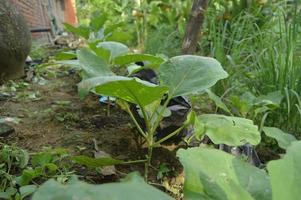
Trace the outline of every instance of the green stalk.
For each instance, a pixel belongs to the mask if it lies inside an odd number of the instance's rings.
[[[164,103],[163,108],[159,113],[157,120],[154,124],[154,126],[153,126],[151,131],[154,132],[155,132],[155,131],[159,125],[159,124],[163,118],[163,114],[165,110],[167,107],[167,106],[171,99],[169,96],[168,98]],[[153,116],[154,118],[154,115],[152,115],[151,120]]]
[[[144,163],[148,161],[144,159],[145,160],[140,160],[128,161],[121,163],[121,165],[132,164],[140,163]]]
[[[148,179],[149,167],[151,166],[151,162],[153,149],[153,144],[152,146],[153,140],[153,135],[151,138],[150,136],[147,143],[148,145],[148,153],[146,159],[145,168],[145,172],[144,176],[146,183]],[[148,135],[152,135],[154,134],[150,134]]]
[[[167,140],[177,134],[185,128],[185,125],[182,126],[174,131],[174,132],[171,133],[166,136],[158,141],[154,143],[153,142],[153,146],[156,146]]]
[[[166,140],[175,135],[179,132],[185,127],[183,126],[181,127],[167,136],[156,142],[154,142],[154,134],[156,130],[163,118],[163,114],[167,106],[171,99],[169,96],[166,101],[165,101],[162,109],[159,113],[157,118],[154,124],[155,125],[151,127],[149,123],[155,115],[154,112],[151,116],[149,120],[148,119],[143,108],[141,109],[143,114],[146,117],[144,117],[147,129],[147,142],[148,148],[147,161],[145,164],[145,178],[146,182],[148,178],[149,167],[151,166],[151,162],[153,150],[154,147]]]
[[[149,167],[151,166],[151,162],[153,149],[153,141],[154,131],[152,131],[150,124],[149,118],[146,113],[144,108],[142,107],[140,107],[142,114],[144,118],[144,120],[146,127],[147,131],[146,138],[147,142],[148,152],[146,159],[145,166],[145,172],[144,177],[146,182],[148,179]]]
[[[137,128],[140,134],[146,139],[147,139],[147,135],[143,130],[135,118],[128,105],[126,108],[126,109],[135,125]]]

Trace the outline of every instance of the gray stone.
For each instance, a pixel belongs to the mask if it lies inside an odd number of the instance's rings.
[[[14,128],[4,123],[0,123],[0,137],[7,137],[11,134],[15,132]]]
[[[30,51],[31,45],[31,34],[28,28],[23,16],[19,13],[15,6],[12,4],[10,0],[0,0],[0,83],[7,80],[16,79],[22,77],[24,74],[24,66],[25,60]]]

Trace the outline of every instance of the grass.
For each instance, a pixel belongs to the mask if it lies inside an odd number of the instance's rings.
[[[148,32],[148,37],[147,41],[145,45],[145,52],[147,53],[156,55],[157,54],[164,54],[170,57],[178,55],[180,55],[181,51],[181,44],[182,42],[180,34],[174,27],[175,26],[167,25],[161,25],[161,26]]]
[[[231,95],[237,95],[249,91],[256,96],[264,95],[268,93],[280,90],[284,97],[279,109],[267,114],[265,125],[278,127],[285,130],[293,133],[297,136],[301,136],[301,81],[300,77],[301,71],[301,53],[300,49],[301,43],[301,37],[299,33],[300,25],[298,21],[298,6],[285,4],[281,1],[268,6],[269,10],[264,7],[260,7],[251,11],[243,11],[229,19],[221,18],[221,11],[219,12],[210,4],[206,17],[203,38],[200,42],[202,53],[214,57],[220,61],[230,75],[228,79],[221,81],[214,89],[215,93],[222,95],[227,92],[228,101],[231,102]]]

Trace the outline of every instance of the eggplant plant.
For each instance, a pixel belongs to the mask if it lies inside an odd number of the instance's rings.
[[[148,169],[151,164],[151,160],[153,148],[177,134],[189,124],[185,122],[182,126],[159,140],[155,140],[156,130],[163,119],[167,110],[167,106],[171,99],[179,96],[200,93],[214,85],[217,81],[228,76],[218,61],[212,58],[189,55],[183,56],[177,56],[165,61],[162,60],[161,63],[156,71],[158,75],[160,84],[158,85],[133,77],[129,77],[116,75],[107,67],[99,65],[101,75],[83,80],[78,86],[80,95],[84,96],[87,92],[92,90],[96,94],[109,96],[117,98],[119,104],[123,109],[127,111],[142,137],[145,139],[148,149],[148,153],[146,158],[145,171],[145,177],[147,180]],[[115,61],[124,64],[132,63],[143,57],[143,59],[151,60],[154,58],[144,55],[126,55],[128,56],[116,57]],[[130,108],[130,104],[135,104],[140,110],[146,128],[143,128],[139,123],[133,112]]]
[[[195,112],[186,113],[184,117],[189,116],[179,126],[169,132],[162,134],[156,133],[161,127],[163,120],[172,113],[168,106],[170,102],[176,98],[192,94],[208,92],[208,89],[218,81],[227,77],[228,75],[217,60],[207,57],[188,55],[178,56],[167,59],[157,56],[146,54],[129,54],[127,49],[120,43],[112,42],[101,42],[95,47],[98,49],[88,48],[82,49],[77,52],[77,65],[81,68],[82,80],[78,85],[79,93],[81,98],[85,97],[89,92],[104,96],[117,98],[116,103],[128,113],[140,134],[144,139],[147,145],[148,151],[146,158],[145,171],[145,179],[147,179],[148,170],[151,163],[153,148],[158,146],[164,142],[175,136],[179,136],[188,126],[194,129],[194,137],[201,141],[206,134],[212,140],[214,144],[225,144],[229,146],[240,146],[245,144],[256,145],[260,142],[261,137],[257,126],[252,123],[254,121],[242,118],[211,114],[196,116]],[[148,64],[141,69],[149,68],[154,71],[158,79],[155,84],[135,77],[118,75],[112,71],[112,68],[118,66],[131,66],[139,60]],[[137,72],[140,69],[135,68],[127,71]],[[138,109],[139,116],[135,113]]]

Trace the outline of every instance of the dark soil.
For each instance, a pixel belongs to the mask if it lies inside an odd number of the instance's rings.
[[[8,143],[10,144],[14,143],[30,152],[39,152],[43,147],[60,148],[67,148],[72,155],[85,155],[92,156],[95,150],[93,140],[96,139],[99,150],[105,152],[118,159],[127,160],[132,160],[145,159],[146,149],[138,146],[138,139],[136,130],[132,127],[130,119],[126,113],[116,106],[110,106],[110,116],[107,112],[108,106],[100,104],[97,96],[91,94],[86,99],[82,100],[78,97],[76,85],[80,80],[75,73],[65,74],[53,78],[49,78],[46,84],[42,85],[35,83],[31,83],[25,88],[17,90],[14,97],[4,98],[0,98],[0,117],[17,117],[21,119],[20,124],[11,124],[16,131],[5,138],[0,138],[0,142]],[[167,165],[170,170],[164,184],[171,188],[174,186],[180,190],[182,182],[179,183],[177,176],[182,177],[182,168],[175,155],[175,151],[162,147],[154,149],[152,164],[154,168],[150,170],[150,181],[156,185],[161,185],[163,181],[157,181],[157,170],[163,163]],[[95,172],[82,168],[78,171],[94,183],[100,183],[116,181],[130,172],[134,171],[138,171],[143,175],[144,168],[144,164],[133,164],[129,165],[122,165],[116,166],[117,171],[117,175],[107,177],[101,176]],[[35,98],[28,97],[27,93],[35,94]],[[61,74],[59,71],[54,73]]]

